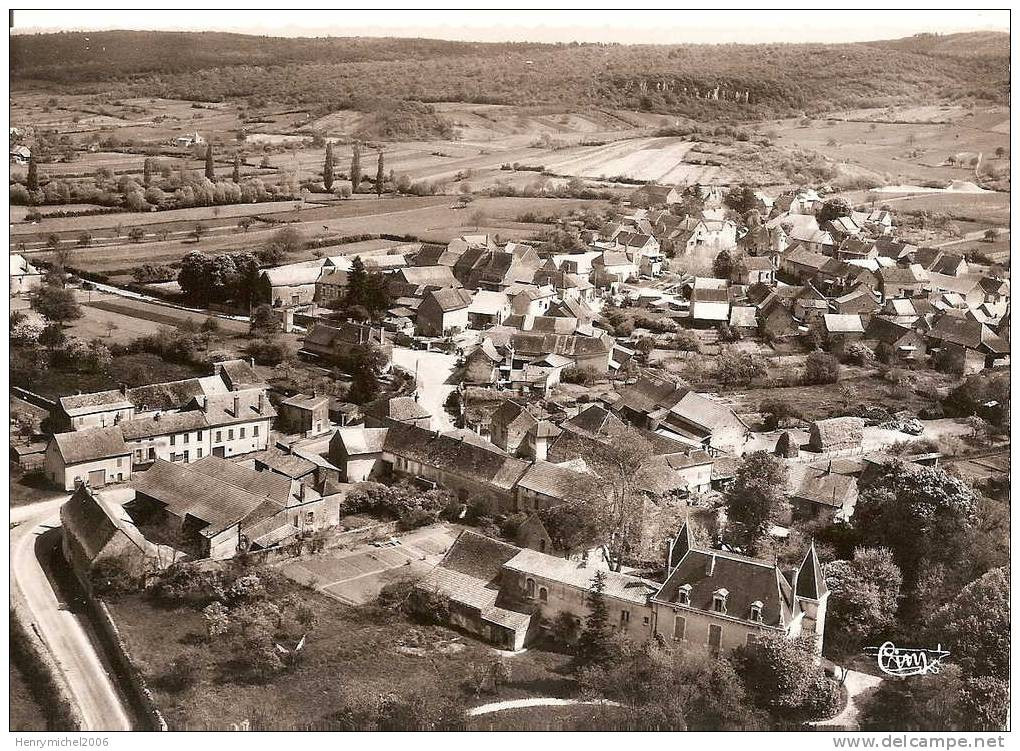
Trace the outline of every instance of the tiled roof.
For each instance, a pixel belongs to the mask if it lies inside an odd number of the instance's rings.
[[[395,397],[379,399],[369,405],[366,411],[369,415],[388,418],[402,422],[407,421],[427,418],[431,417],[431,413],[416,399],[410,396]]]
[[[574,470],[544,461],[536,461],[524,474],[518,482],[518,486],[527,490],[556,499],[566,499],[578,488],[578,484],[583,476]]]
[[[434,290],[430,294],[442,312],[449,312],[470,307],[472,300],[472,295],[470,291],[458,288],[446,288]]]
[[[527,409],[525,405],[507,398],[490,416],[490,422],[491,426],[503,425],[507,431],[514,428],[526,430],[539,422]]]
[[[104,411],[119,408],[130,409],[134,404],[122,391],[114,389],[106,391],[66,396],[59,399],[59,403],[64,411],[70,416],[91,412],[93,407],[101,407]]]
[[[436,469],[462,475],[503,490],[509,491],[528,467],[527,462],[490,451],[462,438],[436,434],[430,431],[407,424],[398,423],[389,427],[384,443],[385,451]]]
[[[291,494],[292,486],[290,478],[274,472],[255,471],[238,464],[216,456],[210,456],[187,465],[190,470],[228,483],[255,495],[271,499],[286,506]]]
[[[180,517],[188,515],[205,522],[207,526],[201,530],[204,535],[211,536],[243,520],[253,524],[282,509],[282,505],[274,504],[264,495],[257,495],[211,474],[195,469],[196,465],[178,465],[158,459],[149,469],[137,475],[132,484],[135,490],[166,505],[171,512]]]
[[[200,430],[208,427],[208,422],[204,414],[200,411],[186,411],[174,413],[170,412],[154,414],[122,421],[119,423],[124,439],[129,441],[152,437]]]
[[[128,455],[130,451],[125,444],[123,434],[119,426],[104,427],[54,434],[52,438],[66,466],[105,458]]]
[[[442,265],[424,266],[407,267],[399,270],[396,274],[397,278],[411,285],[431,287],[459,287],[460,283],[455,277],[450,266]]]
[[[336,432],[334,439],[341,442],[349,456],[355,456],[374,453],[379,453],[383,451],[385,441],[389,428],[368,428],[361,426],[339,428]]]
[[[556,557],[528,549],[523,549],[505,564],[506,569],[575,587],[586,591],[590,591],[592,580],[600,569],[605,575],[604,595],[643,605],[647,603],[647,599],[657,591],[659,585],[650,581],[618,572],[587,566],[575,561]]]
[[[864,330],[860,315],[852,314],[824,314],[824,324],[827,332],[832,333],[859,333],[863,334]]]

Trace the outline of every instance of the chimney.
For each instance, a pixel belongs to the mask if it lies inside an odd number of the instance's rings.
[[[249,359],[249,363],[252,368],[254,369],[255,365],[255,362],[254,357],[250,357]]]
[[[238,417],[240,410],[240,402],[239,395],[235,392],[233,399],[233,417]]]
[[[299,483],[299,497],[302,501],[306,500],[306,487],[304,483]]]
[[[126,396],[127,392],[127,388],[126,383],[121,383],[120,386],[120,390],[122,395]]]
[[[202,412],[207,412],[208,408],[208,397],[205,395],[201,395],[199,398],[199,405]]]
[[[713,552],[706,566],[706,575],[711,577],[714,573],[714,570],[716,562],[716,554]]]
[[[158,422],[160,420],[161,414],[160,412],[156,412],[154,415],[153,420]]]
[[[259,393],[258,407],[258,411],[260,415],[264,413],[265,409],[265,400],[266,396],[264,391]]]

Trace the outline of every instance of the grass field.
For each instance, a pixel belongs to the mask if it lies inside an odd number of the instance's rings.
[[[415,625],[396,613],[373,606],[351,607],[296,586],[291,594],[314,609],[318,622],[307,638],[303,661],[264,685],[239,683],[230,678],[230,650],[222,641],[205,642],[202,614],[189,608],[163,609],[141,596],[129,596],[113,602],[110,607],[123,636],[154,691],[155,698],[172,729],[226,729],[257,714],[268,714],[275,729],[296,729],[327,719],[344,692],[366,698],[415,688],[454,701],[466,707],[498,699],[534,696],[572,696],[577,689],[565,669],[568,657],[534,648],[513,658],[513,680],[496,695],[475,699],[473,688],[464,685],[473,664],[492,661],[496,653],[488,646],[446,628]],[[201,655],[201,676],[196,685],[176,693],[160,687],[159,679],[171,661],[186,651]],[[401,650],[412,630],[424,635],[430,650],[427,659]]]
[[[605,203],[571,199],[537,198],[478,198],[466,210],[450,197],[430,196],[375,199],[370,197],[323,206],[308,205],[295,216],[301,220],[293,224],[307,239],[362,234],[410,235],[437,242],[446,242],[464,233],[483,232],[499,234],[502,239],[525,239],[546,228],[544,225],[519,223],[515,220],[523,213],[562,214],[575,209],[589,206],[602,207]],[[94,244],[90,247],[73,251],[71,265],[88,271],[128,273],[141,262],[168,263],[179,261],[188,252],[199,250],[206,253],[247,250],[268,242],[279,229],[278,225],[255,225],[246,234],[231,226],[232,220],[219,219],[221,226],[227,225],[222,233],[206,236],[198,243],[176,239],[107,245]],[[314,257],[312,250],[291,257],[289,261],[308,260]],[[127,216],[118,215],[128,228]],[[480,218],[482,224],[474,225],[475,218]],[[193,221],[184,224],[190,231]],[[111,217],[104,217],[110,227]]]

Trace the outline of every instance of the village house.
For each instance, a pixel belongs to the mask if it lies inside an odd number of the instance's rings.
[[[883,267],[878,270],[879,288],[883,300],[900,297],[914,297],[920,295],[922,291],[929,288],[930,280],[928,272],[915,263],[907,267]]]
[[[368,405],[365,411],[365,424],[369,427],[385,427],[395,422],[404,424],[408,424],[427,429],[431,428],[432,418],[431,412],[422,405],[416,392],[413,396],[401,396],[389,398],[384,397],[375,401]]]
[[[468,320],[471,327],[477,329],[481,329],[502,324],[511,313],[511,307],[509,299],[505,293],[500,291],[478,290],[473,295],[468,311]]]
[[[936,321],[934,326],[926,333],[930,355],[939,352],[949,370],[956,373],[966,375],[1009,362],[1010,348],[1009,343],[1004,340],[987,325],[973,319],[944,314]]]
[[[467,330],[469,325],[469,311],[472,301],[472,294],[469,290],[454,288],[434,290],[427,293],[417,311],[415,326],[417,334],[424,336],[441,337]]]
[[[278,418],[277,425],[283,432],[311,437],[328,432],[330,428],[329,411],[329,396],[311,395],[298,393],[281,401],[277,407]]]
[[[646,430],[665,434],[686,444],[740,455],[750,432],[748,426],[728,407],[699,394],[685,386],[679,386],[667,380],[645,376],[632,385],[621,389],[618,398],[612,405],[612,411],[626,422]]]
[[[396,271],[388,277],[387,282],[388,291],[395,298],[406,296],[411,297],[422,298],[430,291],[449,288],[458,288],[463,285],[456,279],[450,266],[442,265],[414,266],[402,268]]]
[[[37,268],[27,261],[25,257],[19,254],[11,254],[10,259],[10,265],[9,292],[11,296],[15,296],[31,292],[40,286],[43,275]]]
[[[317,321],[305,336],[298,354],[332,364],[338,363],[359,348],[373,347],[382,354],[385,362],[385,368],[388,368],[392,360],[392,344],[383,328],[366,323],[342,322],[334,326]]]
[[[317,283],[323,273],[323,260],[299,263],[265,269],[261,272],[259,280],[259,299],[268,303],[274,307],[290,307],[311,304],[316,300]]]
[[[810,426],[809,440],[806,446],[807,450],[815,453],[831,455],[860,453],[863,449],[863,434],[865,422],[861,419],[854,417],[839,417],[813,421]]]
[[[516,315],[529,316],[538,316],[545,315],[556,300],[556,292],[553,286],[549,285],[516,284],[506,288],[506,294],[510,301],[511,313]]]
[[[653,632],[669,642],[678,643],[696,651],[719,655],[753,643],[765,633],[781,634],[788,638],[811,637],[818,655],[822,649],[828,592],[813,543],[799,567],[785,573],[777,564],[722,551],[695,547],[689,525],[685,524],[669,547],[666,582],[649,598],[652,614]]]
[[[681,202],[682,197],[675,187],[650,184],[641,186],[630,195],[631,205],[636,206],[650,208],[675,205]]]
[[[791,509],[791,519],[796,522],[821,520],[830,523],[837,521],[848,521],[852,515],[859,494],[857,481],[854,476],[833,471],[830,462],[828,467],[821,468],[799,463],[793,462],[788,464],[788,491]]]
[[[759,256],[748,256],[744,255],[736,264],[733,271],[733,279],[736,283],[747,286],[760,283],[771,286],[775,283],[775,268],[770,258]]]
[[[871,291],[866,288],[858,288],[833,300],[836,313],[843,315],[859,315],[866,321],[881,308]]]
[[[48,444],[45,459],[45,474],[53,484],[69,492],[84,483],[96,489],[113,482],[122,482],[130,477],[132,469],[132,450],[126,445],[119,425],[104,428],[53,434]]]
[[[909,325],[902,324],[882,316],[873,316],[866,327],[864,342],[877,352],[883,350],[888,352],[894,362],[902,361],[909,362],[924,362],[927,350],[927,344],[924,336]]]

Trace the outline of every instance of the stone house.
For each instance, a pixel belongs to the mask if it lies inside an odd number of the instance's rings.
[[[472,301],[472,294],[467,290],[455,288],[433,290],[427,294],[418,308],[415,326],[418,334],[423,336],[440,337],[466,330],[469,326],[469,311]]]

